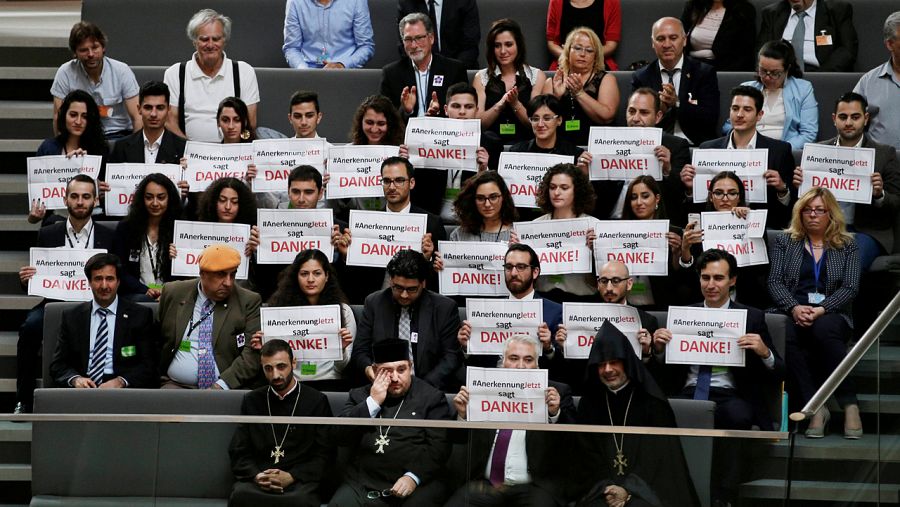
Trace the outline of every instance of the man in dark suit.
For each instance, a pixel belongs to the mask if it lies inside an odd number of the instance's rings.
[[[97,225],[91,218],[97,200],[97,187],[95,181],[87,175],[75,175],[67,184],[65,202],[68,213],[68,219],[54,222],[41,228],[38,233],[37,246],[47,248],[78,248],[83,249],[98,248],[111,249],[113,241],[113,229]],[[19,330],[19,339],[17,343],[17,381],[15,413],[31,413],[38,359],[43,337],[44,306],[48,300],[44,300],[29,311]],[[36,272],[35,266],[23,266],[19,272],[21,283],[24,288]]]
[[[665,365],[665,374],[668,380],[663,385],[670,395],[696,399],[707,399],[715,402],[714,425],[716,429],[750,430],[755,425],[762,430],[773,430],[773,422],[769,414],[769,408],[777,397],[785,372],[785,364],[775,348],[767,327],[764,314],[761,310],[730,301],[730,292],[737,280],[737,262],[733,255],[722,250],[712,249],[703,253],[696,262],[704,301],[691,306],[712,308],[743,309],[747,311],[745,334],[738,339],[737,345],[745,351],[745,366],[720,368],[694,365]],[[739,446],[723,445],[714,452],[712,490],[714,500],[735,501],[741,475]],[[666,344],[672,339],[671,330],[661,327],[654,333],[653,344],[658,359],[664,360]]]
[[[160,366],[164,388],[236,389],[253,387],[257,380],[259,369],[259,352],[248,346],[252,335],[260,330],[260,296],[256,293],[235,285],[234,280],[240,261],[239,252],[226,245],[211,245],[202,252],[199,259],[200,278],[165,283],[159,301],[159,320],[163,342]]]
[[[729,115],[730,120],[735,127],[729,135],[702,143],[699,149],[768,149],[768,167],[764,174],[767,187],[767,202],[763,204],[754,204],[749,207],[756,209],[768,209],[766,228],[782,229],[788,226],[793,204],[796,200],[796,190],[787,185],[792,179],[795,164],[790,144],[758,133],[756,127],[763,114],[762,108],[764,99],[761,91],[751,86],[741,86],[731,89],[732,100]],[[692,192],[696,169],[690,164],[686,164],[682,170],[681,179],[688,193]],[[699,233],[699,227],[695,231],[689,227],[685,229],[685,240],[690,240],[690,235]]]
[[[552,506],[565,504],[566,469],[555,458],[568,439],[564,433],[516,430],[471,431],[471,454],[467,477],[470,481],[456,492],[447,505],[451,506],[478,505],[517,505]],[[520,335],[511,337],[506,341],[501,368],[516,369],[537,369],[540,344],[534,338]],[[571,424],[575,422],[576,409],[568,385],[551,381],[545,395],[549,423]],[[453,400],[460,420],[466,420],[469,395],[467,387],[463,386]],[[490,459],[490,469],[486,468]]]
[[[659,59],[632,74],[632,91],[642,87],[648,87],[659,92],[663,117],[657,124],[667,132],[684,137],[693,145],[697,145],[716,136],[719,112],[719,87],[715,69],[684,54],[686,35],[681,21],[676,18],[664,17],[654,23],[652,30],[652,45]]]
[[[116,142],[109,158],[109,163],[156,163],[179,164],[184,152],[185,140],[164,128],[168,117],[170,93],[167,85],[157,81],[149,81],[142,86],[139,93],[139,109],[143,122],[143,129],[136,132]]]
[[[479,15],[476,0],[398,0],[398,22],[409,14],[417,12],[428,16],[432,26],[436,26],[437,35],[434,46],[434,52],[459,61],[463,63],[467,69],[478,69],[478,49],[481,42]],[[401,56],[405,53],[402,40],[399,48]]]
[[[760,46],[768,41],[784,39],[791,42],[794,47],[798,62],[804,71],[848,72],[852,71],[857,58],[858,38],[853,23],[853,12],[852,5],[839,0],[779,0],[761,9],[761,29],[756,43]],[[813,24],[808,21],[810,17],[814,18]]]
[[[338,488],[329,504],[335,507],[344,507],[370,505],[397,505],[422,506],[443,505],[446,496],[441,478],[444,463],[451,453],[445,429],[391,426],[390,419],[448,420],[453,416],[444,394],[420,377],[416,361],[411,359],[408,342],[395,338],[387,338],[370,345],[368,354],[373,361],[373,375],[371,384],[350,391],[348,401],[340,417],[377,418],[384,420],[384,426],[365,426],[344,429],[338,432],[343,445],[351,447],[353,452],[343,485]]]
[[[839,98],[832,116],[838,136],[824,141],[820,144],[835,146],[871,148],[875,150],[874,171],[871,176],[872,190],[871,204],[840,203],[849,230],[856,233],[854,238],[860,249],[860,266],[863,271],[867,271],[876,257],[887,252],[892,252],[894,247],[893,227],[900,209],[900,165],[893,147],[873,141],[865,132],[869,119],[867,111],[868,103],[865,97],[853,92],[847,92]],[[797,167],[794,172],[793,185],[799,188],[803,180],[803,171],[801,167]]]
[[[465,66],[461,62],[432,52],[435,38],[431,21],[428,16],[420,13],[413,13],[404,17],[400,22],[402,43],[407,56],[385,66],[382,70],[381,95],[388,97],[405,118],[413,116],[439,116],[443,114],[447,87],[458,82],[468,82]]]
[[[410,250],[401,250],[395,254],[386,267],[391,287],[371,294],[366,298],[362,318],[359,324],[350,359],[351,366],[358,372],[364,373],[370,381],[375,378],[376,370],[373,366],[373,347],[382,341],[397,337],[406,341],[411,351],[410,355],[416,376],[439,389],[447,389],[452,382],[454,374],[462,361],[456,334],[460,324],[456,301],[426,289],[426,278],[432,269],[420,253]]]
[[[101,253],[93,256],[86,262],[84,270],[93,294],[93,300],[64,311],[56,349],[50,367],[50,372],[57,386],[81,388],[150,388],[158,386],[156,336],[152,309],[118,297],[117,292],[122,271],[121,262],[115,254]]]

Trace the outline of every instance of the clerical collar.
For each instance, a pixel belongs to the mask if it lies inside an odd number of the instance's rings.
[[[273,394],[278,397],[280,401],[283,401],[295,391],[299,389],[300,383],[295,377],[294,380],[294,386],[283,396],[278,393],[270,384],[269,391]]]
[[[618,394],[622,391],[627,387],[628,387],[630,383],[630,379],[626,380],[624,384],[618,388],[616,389],[612,389],[607,387],[608,390],[614,394]]]

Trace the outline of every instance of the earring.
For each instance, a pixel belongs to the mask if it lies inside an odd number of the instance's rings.
[[[250,137],[250,131],[247,129],[241,131],[240,138],[244,140],[248,140]]]

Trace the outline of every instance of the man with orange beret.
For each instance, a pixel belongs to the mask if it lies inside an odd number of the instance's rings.
[[[235,285],[235,276],[242,259],[238,251],[227,245],[210,245],[199,256],[200,275],[198,279],[168,282],[163,287],[159,302],[159,318],[163,344],[161,362],[162,388],[236,389],[253,387],[258,375],[260,354],[249,346],[250,337],[260,329],[260,313],[261,299],[258,294]]]

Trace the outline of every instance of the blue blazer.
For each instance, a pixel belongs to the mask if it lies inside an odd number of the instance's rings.
[[[809,81],[788,76],[785,81],[783,91],[783,98],[785,110],[785,120],[781,140],[789,143],[793,150],[802,150],[805,143],[816,141],[818,134],[818,106],[812,85]],[[757,80],[740,83],[762,90],[763,84]],[[722,129],[724,134],[728,135],[732,129],[730,119],[726,119]]]

